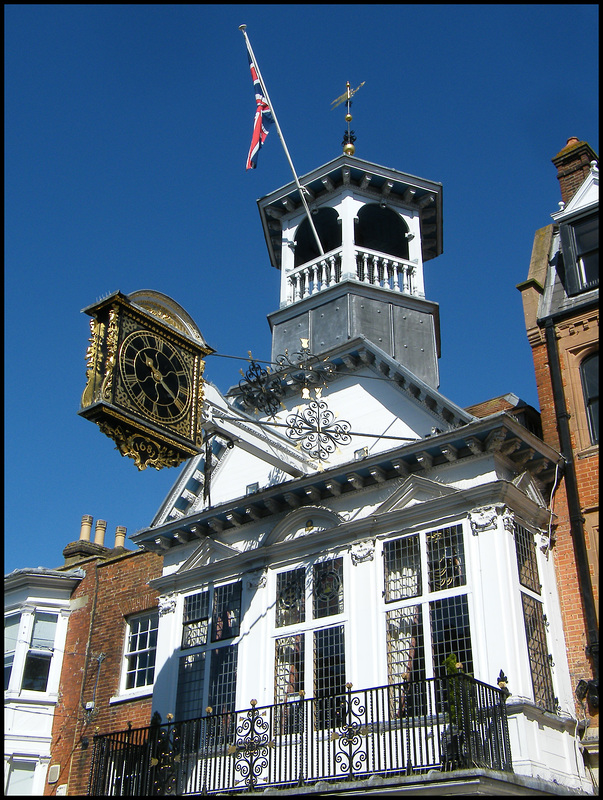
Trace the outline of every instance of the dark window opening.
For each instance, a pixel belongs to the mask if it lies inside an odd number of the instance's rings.
[[[518,571],[520,583],[527,588],[539,594],[541,590],[536,554],[536,547],[533,535],[524,527],[515,523],[514,526],[514,533]]]
[[[561,273],[567,294],[571,296],[582,292],[591,290],[599,285],[598,230],[598,219],[595,215],[570,223],[560,225],[560,232],[563,266]]]
[[[312,220],[325,254],[341,246],[342,242],[342,232],[339,217],[335,209],[329,207],[320,209],[312,215]],[[298,227],[295,238],[296,243],[294,263],[296,267],[313,260],[319,258],[320,254],[316,240],[307,216]]]
[[[542,604],[536,600],[522,593],[522,599],[524,619],[530,665],[534,694],[534,701],[549,711],[556,712],[557,702],[554,693],[546,637],[545,623]]]
[[[598,384],[598,351],[585,358],[580,365],[580,369],[584,399],[588,422],[591,444],[598,444],[599,438],[599,427],[598,404],[599,399]]]
[[[369,204],[360,209],[358,216],[358,220],[355,224],[355,244],[359,247],[386,253],[408,261],[409,255],[409,249],[407,236],[408,228],[403,219],[391,209],[382,207],[376,204]]]

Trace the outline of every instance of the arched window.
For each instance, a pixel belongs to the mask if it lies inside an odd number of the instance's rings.
[[[320,209],[312,215],[312,219],[325,253],[340,247],[342,243],[342,233],[338,215],[335,209],[329,207]],[[315,237],[307,216],[298,227],[295,239],[296,243],[294,263],[296,267],[318,258],[320,254]]]
[[[408,240],[406,236],[408,228],[403,219],[391,209],[382,207],[377,204],[369,204],[359,209],[358,220],[355,224],[355,244],[360,247],[378,251],[407,260],[409,256]]]
[[[590,439],[592,444],[598,444],[599,432],[598,403],[598,351],[584,358],[580,366],[580,371],[581,375],[584,399],[589,428]]]

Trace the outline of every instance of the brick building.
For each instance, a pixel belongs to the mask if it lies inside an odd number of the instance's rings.
[[[5,789],[7,794],[83,795],[87,793],[94,734],[131,726],[138,727],[150,724],[158,618],[157,593],[147,585],[150,580],[161,575],[161,557],[152,552],[125,550],[126,529],[117,527],[114,547],[104,546],[106,522],[98,519],[91,542],[92,517],[85,515],[82,520],[80,539],[67,545],[64,550],[65,565],[55,570],[19,570],[7,577],[15,597],[8,612],[19,630],[34,629],[29,636],[29,650],[21,656],[16,648],[10,683],[10,696],[9,721],[15,718]],[[43,749],[34,745],[40,734],[39,709],[43,701],[52,713]],[[40,683],[42,666],[28,668],[27,658],[33,653],[36,658],[47,658],[49,677],[43,687]],[[54,641],[45,648],[39,633],[49,633],[52,614],[59,617]],[[21,742],[17,735],[24,727],[29,733]],[[50,587],[58,597],[49,597]],[[27,581],[28,591],[21,588]]]
[[[588,144],[573,137],[552,160],[557,168],[562,200],[551,224],[536,232],[527,280],[518,286],[522,294],[527,334],[532,349],[541,413],[544,441],[560,451],[564,459],[564,469],[558,476],[553,502],[557,521],[553,552],[558,576],[562,614],[582,745],[587,767],[598,773],[598,474],[599,439],[598,430],[598,281],[598,157]]]

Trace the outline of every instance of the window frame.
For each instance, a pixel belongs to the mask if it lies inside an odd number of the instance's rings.
[[[238,658],[238,645],[241,635],[243,599],[243,581],[239,579],[216,583],[210,582],[183,597],[182,626],[180,645],[176,655],[178,659],[175,708],[176,721],[200,718],[210,714],[230,713],[236,710]],[[229,601],[221,607],[221,618],[233,612],[234,627],[229,623],[226,628],[222,627],[218,636],[218,599],[221,595],[228,600],[229,593],[237,602],[235,611]],[[204,641],[200,643],[186,643],[187,626],[197,625],[205,621]],[[207,603],[201,602],[202,615],[187,618],[187,608],[193,599],[207,594]],[[216,701],[215,692],[219,689],[225,691],[219,699],[226,701],[225,705],[232,708],[214,709]],[[231,635],[222,636],[224,630]],[[228,683],[221,686],[225,677]]]
[[[557,713],[557,699],[554,693],[554,680],[552,670],[552,657],[547,635],[547,624],[545,610],[545,595],[541,581],[541,569],[538,563],[538,550],[535,539],[535,533],[525,521],[515,517],[513,524],[513,538],[517,567],[517,581],[526,646],[527,670],[529,674],[535,703],[553,713]]]
[[[598,253],[598,238],[596,248],[583,249],[576,233],[576,228],[582,224],[590,222],[597,222],[597,214],[590,212],[563,222],[559,224],[560,245],[565,275],[565,288],[568,296],[573,296],[590,291],[598,287],[599,283],[598,276],[589,280],[584,262],[584,257],[593,256]]]
[[[152,694],[156,678],[158,633],[159,621],[159,612],[158,607],[130,615],[125,620],[126,624],[124,636],[124,648],[122,664],[122,673],[120,689],[120,696],[127,697]],[[133,632],[133,625],[144,620],[152,621],[154,617],[155,625],[147,630],[146,634],[151,638],[154,631],[154,645],[149,644],[143,648],[131,648],[132,640],[134,635],[139,636],[142,631]],[[140,656],[153,653],[153,661],[152,668],[148,666],[141,667],[137,665],[134,669],[130,669],[130,659],[136,658],[137,663]],[[148,673],[152,669],[152,680],[136,686],[136,679],[133,686],[128,686],[128,680],[130,675],[136,676],[143,673]]]
[[[587,354],[581,361],[579,366],[582,394],[588,429],[588,434],[591,446],[599,445],[598,406],[599,402],[598,387],[598,361],[599,351],[595,350]],[[587,384],[587,378],[585,374],[585,366],[587,362],[594,363],[595,358],[597,361],[597,380],[592,380],[593,386],[589,388]],[[590,390],[591,389],[596,389],[596,394]]]
[[[12,676],[19,640],[19,633],[22,623],[22,614],[19,611],[8,613],[4,616],[5,635],[4,667],[5,681],[4,692],[8,691],[10,687]],[[16,629],[14,639],[13,647],[7,649],[7,639],[6,637],[7,623],[10,619],[16,621]],[[9,669],[7,675],[7,667]]]
[[[43,605],[34,607],[29,605],[6,612],[5,619],[15,616],[19,618],[15,646],[8,683],[5,693],[5,697],[20,697],[24,699],[54,698],[57,692],[60,675],[60,666],[59,662],[62,657],[61,641],[64,645],[64,637],[66,630],[66,619],[62,620],[64,610]],[[44,660],[47,664],[43,689],[25,687],[27,665],[35,659]],[[36,618],[45,615],[54,618],[53,634],[51,645],[34,642]]]
[[[382,596],[386,638],[387,682],[394,683],[399,669],[401,650],[397,650],[393,632],[396,626],[396,615],[401,616],[409,610],[418,618],[415,624],[421,632],[414,644],[413,664],[402,673],[406,680],[422,680],[443,675],[444,665],[434,663],[438,647],[434,638],[434,618],[448,601],[461,597],[467,619],[468,647],[466,643],[467,635],[462,637],[463,651],[456,654],[463,666],[465,672],[472,673],[474,665],[472,611],[468,578],[469,572],[469,548],[467,542],[468,531],[466,521],[461,519],[443,526],[407,531],[399,531],[382,542],[383,565],[381,571],[383,586]],[[418,541],[419,553],[415,578],[418,584],[415,590],[405,596],[392,597],[391,588],[388,584],[388,571],[392,572],[392,563],[387,564],[388,552],[396,551],[396,543],[400,540]],[[458,558],[451,561],[454,571],[450,580],[442,581],[443,576],[435,569],[448,552],[450,542],[458,548],[450,554]],[[439,538],[446,543],[440,559],[435,558]],[[404,548],[399,546],[398,553],[404,552]]]
[[[272,619],[272,630],[274,665],[273,702],[279,705],[298,700],[302,691],[306,697],[318,697],[321,691],[317,684],[316,649],[320,636],[328,636],[327,631],[338,629],[341,633],[343,668],[343,687],[346,679],[348,637],[346,633],[349,601],[345,598],[349,579],[348,560],[343,552],[335,551],[291,564],[274,571],[272,584],[275,607]],[[300,636],[300,649],[303,654],[303,663],[295,665],[299,672],[296,692],[287,692],[286,687],[279,685],[279,676],[286,676],[285,661],[279,662],[279,647],[284,649],[287,641]],[[295,621],[289,624],[282,624],[283,615],[279,613],[278,602],[281,591],[290,584],[283,576],[291,574],[294,584],[303,586],[301,621]],[[337,599],[318,601],[316,596],[317,578],[338,575]],[[304,577],[300,582],[300,574],[303,569]]]

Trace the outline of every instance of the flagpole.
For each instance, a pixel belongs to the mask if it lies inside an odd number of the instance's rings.
[[[242,31],[250,57],[255,67],[258,78],[265,97],[272,114],[276,128],[292,172],[295,183],[299,191],[302,202],[306,211],[309,222],[321,255],[325,254],[317,232],[305,197],[304,190],[300,183],[297,175],[276,116],[275,109],[271,102],[251,45],[248,37],[246,33],[246,25],[244,24],[238,27]]]

